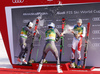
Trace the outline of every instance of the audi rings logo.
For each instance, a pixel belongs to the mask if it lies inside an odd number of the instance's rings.
[[[100,43],[93,43],[92,46],[95,47],[100,47]]]
[[[25,1],[23,0],[12,0],[13,3],[23,3]]]
[[[72,44],[69,44],[66,46],[71,47],[72,47]]]
[[[91,19],[94,21],[100,21],[100,17],[95,17]]]
[[[62,28],[62,26],[61,25],[57,25],[56,28]]]
[[[95,34],[100,34],[100,30],[93,30],[92,33]]]

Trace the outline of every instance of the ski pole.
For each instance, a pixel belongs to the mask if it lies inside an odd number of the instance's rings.
[[[39,51],[39,47],[37,50],[36,61],[37,62],[38,53]],[[39,44],[40,44],[41,36],[40,34],[39,40]]]

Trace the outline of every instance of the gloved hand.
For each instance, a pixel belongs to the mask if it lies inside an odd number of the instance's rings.
[[[34,37],[37,31],[35,31],[37,30],[33,31],[33,37]]]
[[[60,36],[63,36],[63,34],[62,32]]]
[[[23,49],[25,49],[26,45],[26,43],[23,43]]]
[[[59,42],[58,41],[60,37],[56,37],[55,42]]]

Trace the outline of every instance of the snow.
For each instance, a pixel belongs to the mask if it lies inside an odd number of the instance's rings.
[[[12,64],[11,66],[10,62],[8,58],[8,56],[6,52],[6,51],[2,37],[1,33],[0,32],[0,68],[12,68]]]

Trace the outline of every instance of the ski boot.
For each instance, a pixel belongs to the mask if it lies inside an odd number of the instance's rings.
[[[82,68],[81,64],[81,60],[78,59],[77,62],[77,68]]]
[[[75,68],[76,66],[75,59],[72,59],[70,66],[71,68]]]
[[[42,68],[42,64],[39,64],[39,66],[37,70],[39,72],[40,72]]]
[[[43,63],[47,63],[47,60],[45,59],[44,58]]]
[[[35,62],[34,59],[31,59],[29,62],[29,64],[31,64]]]
[[[57,65],[57,71],[58,73],[62,73],[64,72],[60,69],[60,65]]]
[[[23,65],[22,64],[22,62],[20,58],[17,58],[17,64]]]
[[[27,64],[27,60],[26,62],[25,58],[22,58],[22,64]]]

